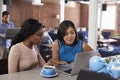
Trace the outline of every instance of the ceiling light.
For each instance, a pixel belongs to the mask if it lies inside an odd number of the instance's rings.
[[[32,5],[37,5],[35,6],[43,5],[45,4],[41,3],[41,0],[33,0],[32,3]]]

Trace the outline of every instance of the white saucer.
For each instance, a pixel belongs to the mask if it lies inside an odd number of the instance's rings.
[[[45,75],[41,73],[40,74],[41,76],[49,78],[55,77],[59,74],[56,72],[56,74],[52,75]]]

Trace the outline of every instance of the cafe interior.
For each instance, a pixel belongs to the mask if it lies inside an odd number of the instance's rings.
[[[59,24],[64,20],[70,20],[74,22],[76,29],[77,30],[79,39],[83,40],[84,41],[88,44],[95,50],[96,50],[100,53],[102,57],[109,57],[118,55],[119,57],[120,53],[120,7],[120,1],[118,0],[0,0],[0,15],[2,15],[2,12],[6,10],[7,11],[10,13],[11,18],[10,18],[13,22],[16,28],[20,29],[21,28],[21,24],[27,19],[30,18],[34,18],[40,21],[45,27],[46,28],[48,28],[49,39],[44,39],[42,44],[38,46],[41,51],[40,52],[45,60],[47,62],[51,57],[52,51],[51,49],[53,41],[56,39],[56,35]],[[7,61],[1,60],[0,63],[0,72],[1,70],[0,80],[6,80],[10,78],[11,78],[8,74],[8,78],[4,78],[7,73]],[[75,75],[73,78],[66,76],[68,77],[64,76],[69,79],[60,78],[62,79],[53,78],[49,79],[58,80],[78,80]],[[21,76],[26,78],[27,79],[29,79],[24,76],[26,75],[28,78],[28,73],[25,73],[23,76],[24,73],[20,73]],[[41,80],[47,80],[45,77],[45,79],[40,77],[38,79]],[[18,80],[19,80],[19,78],[17,74],[14,74],[18,77],[14,77]],[[64,74],[60,74],[59,77],[62,77],[63,75]],[[0,22],[2,19],[2,17],[0,17]],[[35,75],[39,75],[40,76],[39,74],[35,73]],[[2,75],[4,76],[2,78],[1,74]],[[102,35],[102,37],[99,36]],[[38,70],[34,71],[37,72],[37,71]],[[21,77],[20,80],[22,79]],[[5,72],[4,70],[5,68]]]

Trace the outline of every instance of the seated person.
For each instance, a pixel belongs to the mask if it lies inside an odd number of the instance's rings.
[[[100,40],[105,38],[102,36],[102,32],[98,27],[98,41],[100,38]]]
[[[56,66],[60,64],[65,64],[73,62],[75,57],[76,53],[85,51],[89,51],[93,50],[89,45],[81,40],[79,40],[77,34],[74,23],[73,22],[69,20],[66,20],[62,22],[59,26],[57,34],[57,41],[56,39],[53,43],[52,50],[52,57],[51,62]]]
[[[36,45],[37,45],[41,42],[42,38],[43,30],[42,31],[43,26],[42,24],[37,21],[38,20],[33,19],[29,18],[31,19],[27,19],[22,25],[20,32],[13,38],[12,43],[10,49],[10,51],[8,59],[8,73],[11,73],[23,71],[36,68],[38,67],[38,64],[41,68],[45,63],[45,62],[39,53],[39,51]]]

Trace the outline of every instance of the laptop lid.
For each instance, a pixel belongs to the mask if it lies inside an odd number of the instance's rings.
[[[69,75],[73,75],[78,74],[81,69],[89,69],[89,59],[93,56],[97,55],[98,51],[90,51],[86,52],[81,52],[76,54],[74,62],[68,65],[64,65],[66,66],[62,65],[62,69],[61,67],[60,69],[61,65],[57,67],[60,67],[55,69],[57,69],[57,70],[64,73]]]
[[[19,28],[15,28],[13,29],[7,29],[6,37],[7,39],[11,39],[21,30]]]

